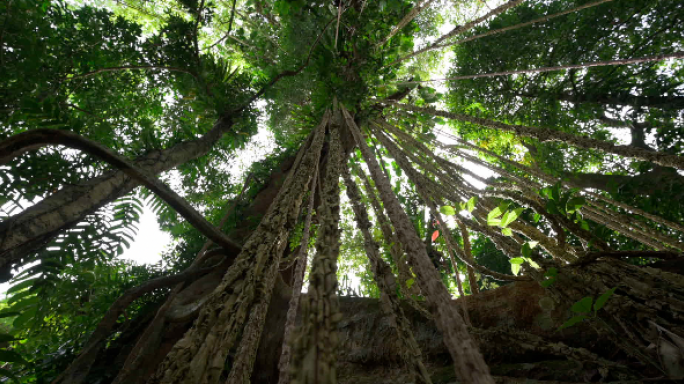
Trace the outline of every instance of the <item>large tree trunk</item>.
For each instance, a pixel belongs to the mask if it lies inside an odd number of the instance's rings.
[[[618,366],[605,363],[603,359],[624,363],[634,361],[616,347],[609,338],[588,324],[582,324],[557,332],[557,328],[571,316],[567,303],[551,303],[549,293],[535,282],[517,282],[467,298],[474,330],[473,334],[497,382],[507,382],[499,377],[520,377],[543,380],[558,380],[567,382],[604,381],[630,382],[631,378]],[[401,360],[403,351],[390,323],[390,318],[382,312],[378,299],[342,297],[339,304],[343,319],[337,326],[339,338],[338,355],[338,383],[405,383],[409,376]],[[285,270],[277,279],[259,346],[252,378],[252,383],[278,383],[278,364],[282,343],[287,309],[291,294],[291,270]],[[411,322],[416,340],[424,353],[425,363],[434,383],[454,383],[455,379],[451,356],[442,341],[442,336],[433,323],[405,302],[401,306]],[[98,360],[93,368],[92,378],[115,377],[137,338],[150,320],[152,316],[142,316],[135,325],[121,335]],[[137,383],[144,383],[171,349],[190,327],[194,318],[190,316],[167,324],[161,332],[159,347],[145,357],[145,361],[141,366],[148,370],[138,372]],[[291,158],[274,171],[265,186],[257,195],[243,217],[259,215],[267,211],[292,164]],[[205,277],[188,286],[177,299],[179,303],[193,302],[214,290],[225,271],[221,270]],[[237,239],[247,237],[250,232],[247,225],[238,225],[232,236]],[[658,372],[650,372],[648,367],[637,367],[654,376],[658,376]],[[671,263],[661,263],[663,268],[669,268]]]
[[[500,377],[512,377],[563,382],[591,382],[598,381],[630,383],[633,379],[617,364],[609,364],[606,360],[627,364],[630,359],[618,350],[605,335],[599,333],[589,324],[580,324],[557,332],[558,327],[570,316],[569,306],[558,304],[549,306],[549,293],[536,282],[516,282],[467,298],[476,338],[497,382],[507,382]],[[340,308],[343,320],[338,323],[338,383],[364,384],[408,382],[409,372],[405,367],[402,358],[403,349],[390,324],[391,318],[382,311],[380,301],[372,298],[340,297]],[[282,344],[285,320],[291,289],[283,279],[279,279],[275,288],[258,352],[252,383],[278,383],[278,361]],[[416,340],[424,354],[425,361],[434,383],[456,383],[449,353],[442,341],[442,337],[433,322],[404,302],[402,308],[411,322]],[[168,325],[159,349],[149,357],[149,368],[157,365],[190,325]],[[116,373],[117,364],[122,364],[128,349],[124,346],[121,350],[112,349],[99,361],[98,368],[106,368]],[[135,338],[127,337],[128,344]],[[122,358],[116,359],[117,351]],[[646,375],[649,368],[643,368]]]

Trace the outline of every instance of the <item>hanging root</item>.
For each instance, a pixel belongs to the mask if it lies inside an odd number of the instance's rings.
[[[347,168],[343,167],[342,173],[347,190],[347,194],[352,205],[357,225],[364,238],[364,247],[368,256],[375,281],[381,293],[380,298],[383,310],[390,318],[391,325],[395,328],[396,334],[401,342],[403,351],[403,358],[409,370],[410,377],[418,379],[420,383],[431,384],[430,376],[427,372],[418,346],[414,337],[411,325],[400,305],[399,298],[396,293],[396,282],[390,266],[382,259],[379,253],[379,246],[374,240],[370,232],[371,224],[359,190]]]
[[[321,205],[318,211],[323,213],[316,240],[316,254],[312,262],[307,296],[302,300],[302,324],[298,330],[291,370],[293,377],[292,382],[298,384],[334,384],[336,380],[336,352],[337,342],[336,325],[339,320],[339,305],[337,295],[337,262],[340,246],[339,222],[340,218],[339,206],[340,202],[338,181],[342,164],[342,153],[339,135],[340,124],[339,111],[336,111],[330,130],[330,148],[321,197]]]

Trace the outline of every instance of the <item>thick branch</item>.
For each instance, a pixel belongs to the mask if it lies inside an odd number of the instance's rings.
[[[573,264],[573,265],[582,266],[598,260],[600,258],[614,258],[618,259],[638,257],[647,258],[653,258],[667,260],[684,259],[684,254],[671,251],[648,251],[646,250],[642,251],[639,250],[635,251],[608,251],[590,252]]]
[[[138,181],[160,197],[201,232],[217,244],[231,251],[239,251],[240,246],[233,241],[210,223],[202,216],[185,200],[163,183],[140,168],[127,159],[100,144],[68,131],[49,129],[34,129],[11,137],[0,143],[0,165],[29,150],[52,144],[63,145],[71,148],[78,149],[100,158],[106,162],[122,170],[131,177]]]
[[[280,373],[278,384],[290,384],[290,373],[291,345],[294,341],[292,340],[302,291],[304,277],[307,261],[309,246],[310,231],[314,207],[315,194],[318,177],[319,169],[317,164],[311,182],[307,215],[305,219],[299,251],[295,257],[296,263],[292,292],[286,316],[286,321],[283,339],[283,343],[280,357],[278,367]]]
[[[138,181],[130,177],[123,171],[117,169],[75,185],[66,186],[24,211],[0,223],[0,267],[6,268],[14,262],[24,257],[29,253],[45,245],[58,233],[80,221],[87,215],[94,213],[97,209],[127,193],[139,185]],[[155,174],[169,170],[181,164],[206,154],[213,146],[232,126],[232,119],[224,117],[219,119],[211,130],[199,139],[182,142],[172,147],[159,151],[153,151],[134,160],[135,165],[149,174]]]

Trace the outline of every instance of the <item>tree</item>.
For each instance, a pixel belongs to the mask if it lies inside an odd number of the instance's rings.
[[[507,371],[498,361],[536,364],[560,357],[584,365],[579,380],[634,381],[683,377],[684,279],[681,272],[684,232],[681,204],[682,55],[682,6],[675,1],[507,1],[492,7],[478,1],[242,1],[9,1],[2,5],[1,50],[0,209],[0,271],[13,285],[0,312],[3,325],[0,373],[17,382],[87,383],[326,383],[358,381],[359,363],[372,383],[376,362],[390,359],[400,381],[490,383],[540,377],[528,371]],[[153,206],[161,226],[175,237],[163,266],[137,266],[117,259],[134,235],[144,200]],[[272,131],[277,149],[237,180],[230,171],[231,162],[261,128]],[[359,339],[345,332],[357,318],[381,317],[390,327]],[[446,88],[433,87],[446,60],[452,60]],[[508,303],[514,327],[503,328],[500,302]],[[623,145],[613,133],[628,129],[632,142]],[[352,309],[378,301],[380,312]],[[358,273],[359,287],[345,286],[351,272]],[[437,31],[445,20],[456,25],[440,37]],[[371,345],[360,360],[353,356],[361,345]],[[615,347],[607,351],[592,344],[596,339]],[[370,299],[343,297],[353,289]]]

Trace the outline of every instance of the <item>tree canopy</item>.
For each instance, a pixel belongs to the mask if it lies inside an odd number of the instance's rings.
[[[466,383],[516,382],[495,370],[486,345],[517,345],[531,355],[551,355],[597,368],[601,381],[633,382],[684,378],[684,206],[684,4],[675,0],[381,0],[5,0],[0,8],[0,280],[12,284],[0,306],[0,378],[16,383],[256,383],[255,363],[278,367],[278,384],[354,382],[338,370],[342,316],[340,295],[376,298],[392,329],[407,382],[441,383],[421,343],[415,315],[433,322],[446,349],[450,376]],[[543,287],[540,319],[528,329],[485,329],[476,306],[491,292],[527,284]],[[141,214],[147,204],[173,240],[160,265],[139,265],[119,257],[136,237]],[[585,345],[566,345],[546,333],[584,325],[616,347],[613,354]],[[234,164],[252,158],[249,147],[272,139],[274,150],[239,173]],[[260,346],[272,339],[276,345],[266,354]],[[549,315],[556,308],[566,308],[559,318]]]

